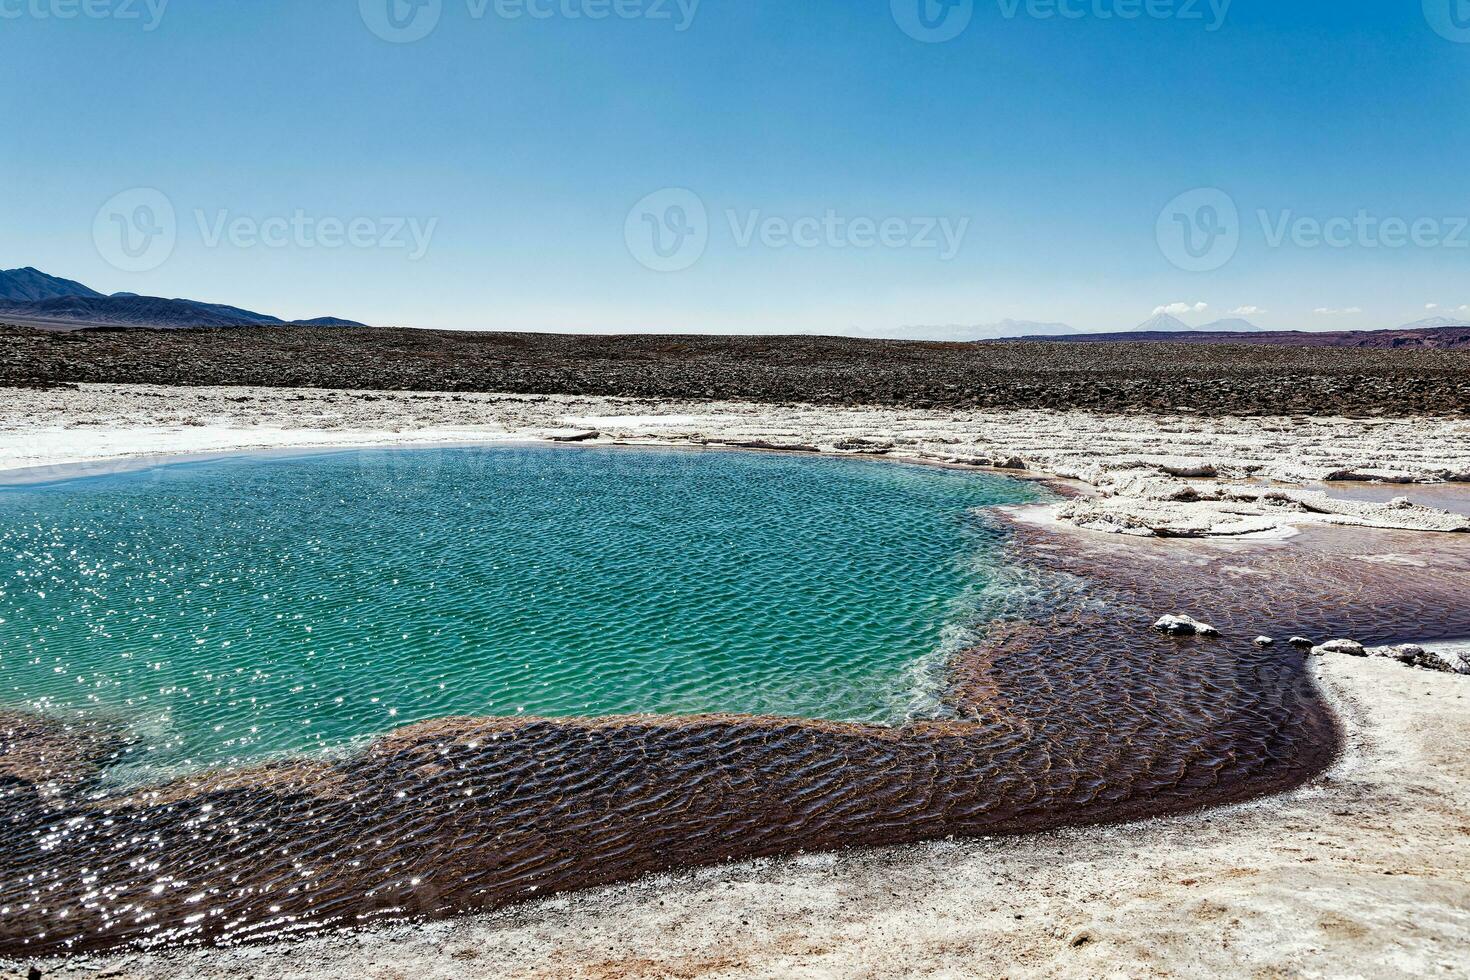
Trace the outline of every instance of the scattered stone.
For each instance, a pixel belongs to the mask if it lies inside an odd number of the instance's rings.
[[[1428,650],[1421,646],[1412,644],[1399,645],[1373,648],[1367,651],[1368,656],[1392,659],[1411,667],[1438,672],[1470,675],[1470,660],[1463,655],[1456,653]]]
[[[1214,637],[1219,635],[1219,630],[1213,626],[1196,620],[1188,615],[1164,615],[1154,625],[1154,629],[1167,634],[1177,636],[1185,636],[1196,635],[1208,637]]]
[[[1258,636],[1254,641],[1255,645],[1263,648],[1273,646],[1275,642],[1273,638],[1264,635],[1262,636]]]
[[[595,440],[602,434],[598,431],[590,430],[571,434],[559,435],[553,435],[549,437],[549,441],[561,443],[577,443]]]
[[[1339,654],[1357,657],[1366,657],[1367,653],[1363,645],[1352,640],[1338,639],[1316,646],[1311,649],[1312,656],[1321,656],[1329,654]]]
[[[1288,641],[1291,646],[1302,648],[1310,648],[1316,645],[1313,640],[1299,636],[1294,636]]]

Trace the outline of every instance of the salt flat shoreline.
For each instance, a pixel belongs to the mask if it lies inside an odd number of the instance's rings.
[[[968,465],[1071,481],[1086,492],[1056,509],[1060,520],[1089,530],[1173,537],[1271,536],[1296,527],[1325,524],[1435,531],[1470,531],[1470,516],[1412,503],[1415,484],[1464,483],[1470,495],[1470,419],[1234,418],[1116,415],[1077,411],[1013,410],[954,411],[716,402],[675,402],[568,395],[547,396],[261,388],[177,388],[131,385],[84,385],[50,390],[0,388],[0,471],[44,478],[46,468],[66,466],[66,474],[100,473],[154,457],[252,450],[446,445],[528,441],[782,449]],[[1404,485],[1404,498],[1396,503],[1340,499],[1308,487],[1334,481]]]
[[[1332,771],[1305,789],[1257,803],[1139,825],[1057,833],[1019,840],[953,842],[741,864],[634,882],[497,913],[264,947],[84,958],[42,965],[46,976],[764,976],[1167,975],[1360,976],[1453,975],[1470,922],[1470,767],[1461,746],[1470,725],[1470,678],[1421,673],[1387,661],[1329,657],[1315,663],[1347,729],[1350,750]],[[1343,476],[1406,483],[1470,479],[1470,430],[1465,422],[1138,418],[1040,412],[963,413],[710,403],[654,403],[602,398],[133,387],[108,385],[42,392],[0,389],[0,469],[85,464],[194,452],[548,439],[875,453],[901,459],[989,466],[1077,481],[1092,500],[1144,521],[1126,532],[1145,530],[1159,503],[1180,486],[1205,488],[1188,533],[1244,533],[1229,526],[1248,516],[1256,533],[1324,523],[1356,525],[1406,514],[1332,513],[1209,497],[1211,485],[1259,480],[1291,487]]]

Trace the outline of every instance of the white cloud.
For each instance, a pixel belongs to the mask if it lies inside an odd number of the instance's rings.
[[[1439,309],[1439,304],[1435,303],[1429,303],[1425,304],[1425,310],[1431,311]]]
[[[1248,316],[1261,315],[1269,312],[1262,308],[1251,305],[1246,305],[1231,311],[1231,315],[1236,316]]]
[[[1356,307],[1341,309],[1323,308],[1315,308],[1314,313],[1318,315],[1328,316],[1351,315],[1363,313],[1363,309]]]
[[[1470,313],[1470,304],[1466,304],[1459,307],[1455,312],[1466,313]]]
[[[1154,317],[1165,314],[1177,316],[1193,312],[1198,313],[1208,309],[1208,304],[1203,302],[1192,304],[1181,302],[1177,302],[1164,306],[1156,307],[1153,312]]]

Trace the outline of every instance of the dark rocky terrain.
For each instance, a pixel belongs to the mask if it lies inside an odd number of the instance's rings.
[[[380,329],[285,327],[173,330],[95,329],[61,332],[0,325],[0,384],[23,385],[94,382],[584,394],[950,408],[988,407],[1180,412],[1210,414],[1470,415],[1470,350],[1391,350],[1232,344],[1146,343],[928,343],[813,337],[599,336]]]

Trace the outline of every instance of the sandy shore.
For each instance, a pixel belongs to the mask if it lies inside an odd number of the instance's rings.
[[[1002,841],[961,841],[742,864],[640,881],[492,914],[268,947],[85,958],[37,965],[47,977],[457,977],[1362,976],[1463,976],[1470,921],[1470,678],[1420,672],[1389,661],[1332,656],[1315,663],[1347,729],[1349,752],[1331,772],[1305,789],[1264,802],[1171,820]],[[934,413],[906,410],[753,406],[740,403],[653,404],[609,399],[90,386],[78,391],[0,391],[0,469],[94,463],[104,472],[120,458],[203,451],[393,443],[450,443],[535,438],[781,446],[999,466],[1075,480],[1110,512],[1148,521],[1157,503],[1195,506],[1168,519],[1231,534],[1230,519],[1247,517],[1256,531],[1327,522],[1431,527],[1448,519],[1402,506],[1357,510],[1228,499],[1214,488],[1275,483],[1284,491],[1329,478],[1401,480],[1412,500],[1414,481],[1465,480],[1470,473],[1470,427],[1454,421],[1366,422],[1333,419],[1195,420],[1036,412]],[[1194,488],[1192,500],[1160,500],[1141,485]],[[1073,511],[1061,515],[1075,524],[1138,531]]]
[[[144,386],[84,385],[76,390],[0,389],[0,472],[82,464],[91,472],[108,472],[119,460],[182,453],[362,445],[422,445],[551,439],[585,442],[768,447],[978,465],[1071,480],[1088,492],[1058,509],[1060,519],[1097,531],[1160,536],[1230,536],[1280,533],[1284,529],[1322,523],[1436,531],[1470,531],[1470,516],[1415,503],[1414,484],[1470,483],[1470,421],[1451,419],[1203,418],[1018,410],[948,411],[715,402],[658,402],[598,397],[341,391],[259,388],[165,388]],[[1402,484],[1404,493],[1391,501],[1350,499],[1305,487],[1325,482]]]

